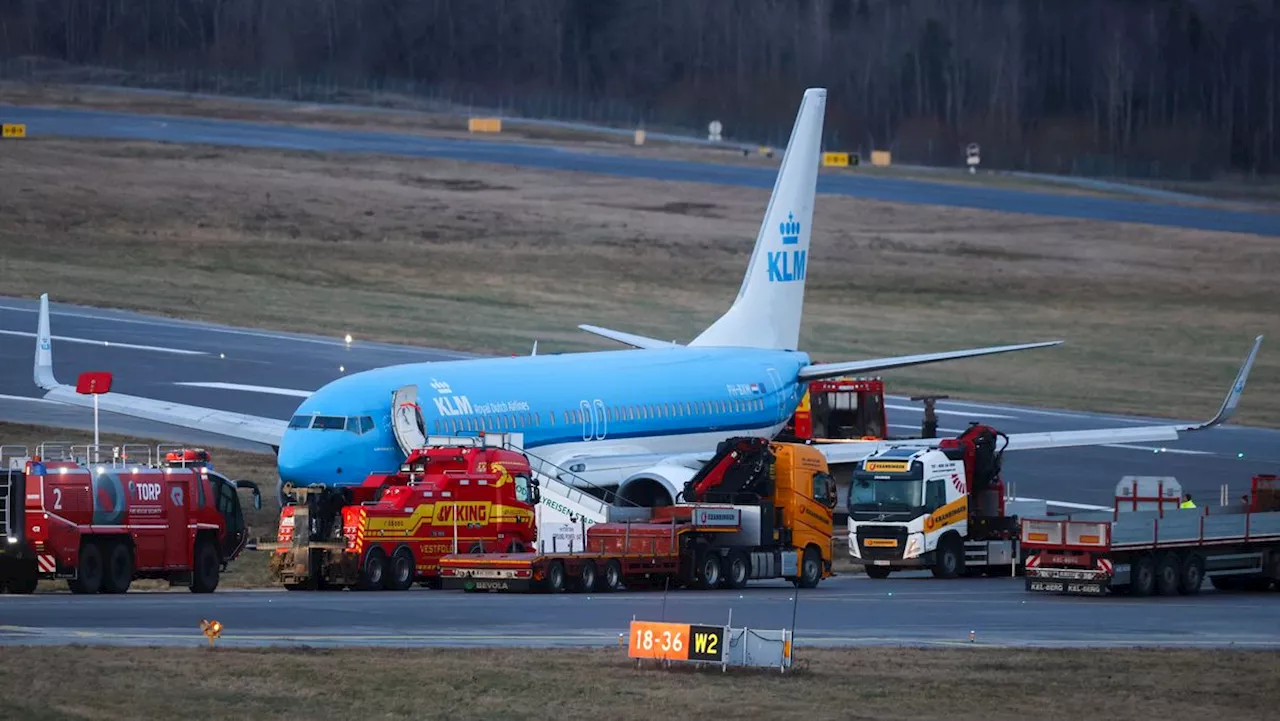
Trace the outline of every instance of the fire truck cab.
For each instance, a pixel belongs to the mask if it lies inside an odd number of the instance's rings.
[[[793,416],[775,440],[782,442],[804,442],[810,440],[881,440],[888,437],[883,382],[880,378],[839,378],[810,382]]]

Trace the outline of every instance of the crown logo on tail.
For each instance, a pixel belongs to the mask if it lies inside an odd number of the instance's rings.
[[[793,213],[788,212],[788,221],[779,224],[779,228],[782,239],[782,244],[787,245],[798,244],[801,227],[801,223],[794,220]]]
[[[433,378],[431,381],[430,386],[440,394],[448,394],[452,392],[449,384],[445,382]]]

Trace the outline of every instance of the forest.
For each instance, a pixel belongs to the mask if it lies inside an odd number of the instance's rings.
[[[890,149],[904,162],[960,165],[967,142],[981,143],[983,166],[1107,176],[1194,179],[1275,173],[1279,159],[1276,136],[1280,0],[10,0],[0,5],[0,59],[14,78],[15,61],[36,59],[128,70],[135,77],[181,71],[189,90],[209,90],[210,78],[254,77],[275,94],[316,81],[328,87],[401,88],[537,116],[683,127],[694,132],[712,119],[722,120],[727,139],[783,144],[803,87],[829,87],[828,149]]]

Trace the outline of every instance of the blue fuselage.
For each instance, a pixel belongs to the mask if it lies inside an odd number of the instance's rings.
[[[810,359],[802,352],[736,348],[673,348],[466,360],[399,365],[352,374],[322,387],[300,405],[278,451],[280,480],[297,484],[351,485],[361,483],[368,473],[394,471],[403,457],[394,435],[391,417],[392,393],[404,386],[416,383],[427,435],[472,434],[477,431],[522,433],[525,446],[549,459],[581,453],[680,453],[714,449],[714,438],[745,434],[772,434],[786,422],[802,395],[797,373]]]

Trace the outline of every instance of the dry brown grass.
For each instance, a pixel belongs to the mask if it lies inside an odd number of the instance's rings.
[[[241,497],[249,538],[274,542],[279,513],[276,485],[278,478],[274,456],[223,448],[210,448],[215,468],[229,478],[255,481],[262,491],[262,509],[254,509],[249,492],[242,492]],[[24,424],[0,423],[0,445],[24,445],[33,453],[44,441],[62,441],[87,445],[92,443],[92,433]],[[274,586],[268,571],[266,552],[245,550],[221,576],[220,587],[239,588]],[[163,440],[125,436],[105,432],[100,434],[100,443],[105,445],[144,444],[153,448]],[[41,581],[37,592],[67,592],[66,583],[62,581]],[[139,590],[160,590],[169,588],[166,582],[138,580],[130,587]]]
[[[939,649],[807,649],[800,643],[796,673],[636,669],[621,650],[262,650],[69,647],[6,647],[5,673],[0,675],[0,707],[23,719],[169,719],[196,715],[202,719],[280,718],[310,720],[364,718],[517,719],[607,719],[647,721],[654,718],[1001,720],[1072,720],[1080,718],[1193,720],[1219,718],[1243,721],[1273,719],[1280,692],[1271,680],[1280,672],[1280,653],[1231,651]]]
[[[534,170],[444,160],[308,154],[147,144],[39,139],[5,145],[5,182],[0,190],[0,275],[9,294],[140,310],[245,325],[399,341],[485,352],[522,353],[538,338],[541,352],[618,347],[575,330],[576,323],[589,322],[662,338],[689,339],[722,312],[737,291],[768,191]],[[942,389],[956,396],[1094,410],[1199,417],[1214,411],[1254,333],[1280,337],[1274,278],[1280,270],[1280,248],[1274,238],[887,203],[823,195],[819,200],[802,345],[821,361],[1064,337],[1062,348],[891,373],[894,392]],[[1245,422],[1280,425],[1280,359],[1271,342],[1261,355],[1238,417]]]

